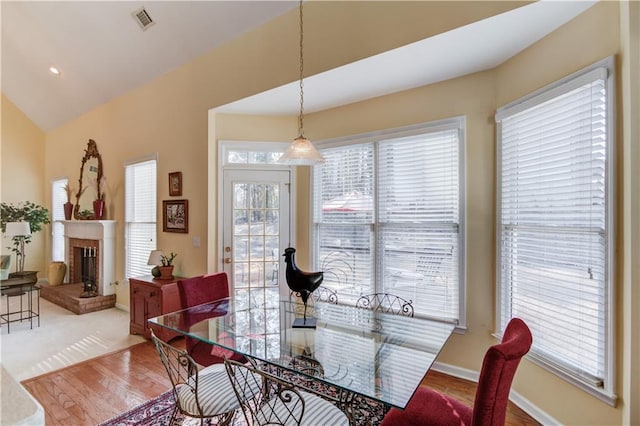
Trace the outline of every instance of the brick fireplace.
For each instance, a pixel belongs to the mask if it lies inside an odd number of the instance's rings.
[[[64,221],[66,262],[68,266],[68,283],[52,287],[42,282],[40,297],[67,309],[77,314],[83,314],[114,307],[116,302],[115,287],[115,221],[103,220],[84,220],[80,221]],[[85,284],[90,281],[93,286],[91,292],[87,291]]]
[[[83,250],[90,249],[95,250],[96,260],[96,280],[98,295],[108,295],[115,294],[115,288],[113,284],[115,280],[115,221],[105,220],[84,220],[82,221],[64,221],[65,235],[66,262],[69,268],[68,275],[70,283],[82,283],[81,268],[81,263]]]
[[[78,283],[83,282],[82,272],[82,265],[83,257],[88,251],[95,252],[96,258],[98,258],[99,246],[99,240],[93,240],[73,238],[69,238],[69,252],[67,258],[67,262],[69,269],[68,278],[69,276],[69,283]],[[99,265],[97,265],[94,280],[100,275]]]

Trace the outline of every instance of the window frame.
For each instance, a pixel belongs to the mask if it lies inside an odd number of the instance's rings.
[[[134,278],[133,273],[129,269],[129,264],[128,260],[130,249],[129,224],[134,222],[128,221],[127,213],[128,205],[127,196],[127,168],[142,163],[154,161],[155,165],[155,170],[156,178],[154,183],[155,187],[155,206],[154,204],[155,220],[153,223],[155,224],[155,231],[153,238],[152,250],[157,248],[158,226],[158,163],[157,154],[152,154],[150,155],[134,158],[124,162],[124,184],[125,190],[124,199],[125,203],[124,210],[124,239],[125,243],[124,250],[125,255],[124,262],[125,279]],[[148,224],[153,222],[144,222]]]
[[[501,208],[502,204],[502,143],[501,120],[506,116],[518,113],[568,92],[582,79],[598,69],[606,69],[607,73],[605,84],[606,100],[606,137],[607,141],[605,167],[605,242],[605,295],[604,308],[605,324],[604,365],[605,371],[602,388],[585,379],[581,379],[566,368],[538,353],[532,348],[527,357],[531,361],[612,406],[616,405],[618,397],[615,393],[616,385],[616,341],[615,328],[617,313],[615,307],[615,271],[616,227],[616,148],[615,129],[617,121],[615,105],[615,62],[613,57],[608,57],[526,95],[497,109],[496,118],[496,289],[495,336],[501,339],[503,330],[500,330],[501,318],[505,304],[503,300],[503,284],[501,280],[502,258]]]
[[[66,177],[61,178],[56,178],[51,181],[51,188],[52,192],[51,197],[52,201],[51,216],[52,225],[51,226],[51,261],[62,261],[66,262],[66,242],[64,236],[64,224],[65,219],[64,212],[64,203],[60,203],[60,200],[66,200],[66,195],[62,196],[56,196],[55,191],[60,190],[64,191],[64,187],[69,183],[69,179]],[[56,242],[59,242],[60,238],[62,242],[61,249],[55,247]],[[56,253],[60,250],[62,254],[61,258],[57,258]],[[62,235],[58,235],[56,228],[62,229]],[[60,212],[63,215],[59,216]]]
[[[378,142],[391,139],[415,136],[426,133],[433,133],[444,130],[457,129],[459,138],[458,157],[458,206],[459,212],[458,227],[458,318],[455,322],[457,332],[464,332],[467,326],[466,277],[467,240],[466,219],[466,116],[462,115],[445,119],[371,132],[313,142],[319,150],[368,143],[372,143],[374,148],[373,163],[373,180],[374,205],[378,205],[378,172],[377,168],[378,158]],[[315,171],[312,167],[310,179],[309,190],[311,207],[309,213],[309,219],[312,229],[309,241],[309,250],[313,264],[317,266],[322,262],[318,259],[317,246],[317,235],[318,225],[315,221],[314,215],[315,207],[314,203],[316,198],[314,190]],[[379,268],[381,252],[378,247],[379,231],[378,215],[374,213],[372,228],[372,240],[374,288],[378,290],[383,288],[382,279],[382,273]],[[422,316],[416,312],[415,316]]]

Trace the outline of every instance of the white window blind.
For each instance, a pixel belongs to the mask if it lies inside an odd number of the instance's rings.
[[[459,319],[458,265],[459,251],[459,132],[456,128],[408,137],[388,140],[379,142],[378,195],[379,216],[378,240],[383,288],[386,292],[404,294],[414,301],[416,312],[452,320]]]
[[[52,261],[65,261],[65,251],[64,230],[64,226],[62,222],[65,218],[64,211],[64,205],[67,201],[65,186],[68,182],[68,178],[53,181],[51,189],[52,193],[52,207],[51,211],[52,215]]]
[[[462,161],[463,119],[455,119],[414,128],[389,131],[381,135],[357,136],[359,143],[346,139],[326,148],[318,145],[327,162],[314,168],[314,211],[316,266],[325,272],[323,284],[337,291],[340,303],[353,303],[360,295],[378,292],[391,293],[412,301],[416,315],[435,317],[463,324],[461,289],[463,285],[460,277],[462,229],[460,217],[462,193],[460,166]]]
[[[339,147],[321,150],[326,162],[315,173],[314,205],[316,228],[316,256],[318,260],[318,267],[325,271],[323,285],[340,292],[340,302],[354,302],[362,294],[369,294],[375,292],[374,274],[373,201],[374,161],[373,144],[367,143]]]
[[[608,227],[610,142],[608,138],[611,118],[608,106],[608,71],[606,66],[585,72],[531,98],[500,110],[497,117],[499,124],[499,253],[498,266],[500,291],[499,332],[503,331],[511,317],[520,317],[531,327],[534,338],[532,356],[575,381],[597,388],[610,386],[611,374],[607,365],[612,356],[610,329],[611,313],[608,305],[610,296],[609,252],[612,246],[612,233]]]
[[[157,191],[156,168],[156,159],[143,161],[125,165],[125,217],[126,227],[125,231],[126,257],[126,277],[148,275],[151,268],[147,263],[150,251],[156,249],[156,195]]]

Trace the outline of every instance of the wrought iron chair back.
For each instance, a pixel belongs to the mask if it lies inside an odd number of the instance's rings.
[[[247,424],[260,425],[289,425],[293,424],[300,425],[305,411],[305,401],[300,391],[296,389],[294,385],[266,372],[259,369],[253,361],[246,364],[241,364],[235,361],[225,359],[225,365],[230,379],[246,420]]]
[[[185,350],[180,350],[157,338],[151,329],[151,338],[170,379],[176,404],[172,413],[169,424],[173,424],[178,412],[191,417],[200,418],[202,425],[205,418],[215,418],[220,426],[230,424],[239,405],[236,399],[229,396],[234,396],[223,365],[219,364],[206,368],[199,372],[197,364]]]
[[[311,393],[301,390],[299,386],[283,379],[286,375],[281,378],[257,367],[253,359],[245,365],[232,360],[225,359],[225,366],[237,397],[239,401],[247,424],[256,425],[285,425],[314,426],[322,424],[337,426],[348,426],[349,418],[335,405],[325,399]]]
[[[334,304],[338,304],[338,296],[336,291],[327,287],[320,286],[312,292],[309,298],[314,302],[319,302],[317,301],[324,302]],[[301,296],[299,292],[293,292],[292,290],[291,294],[299,297]]]
[[[338,304],[338,296],[336,291],[327,287],[319,286],[311,295],[314,301],[318,301],[325,302],[333,304]]]
[[[376,293],[362,296],[356,301],[356,307],[371,309],[378,312],[389,313],[410,317],[414,317],[414,309],[411,300],[407,300],[401,297],[388,293]]]

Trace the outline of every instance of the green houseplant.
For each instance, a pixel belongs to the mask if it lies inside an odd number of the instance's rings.
[[[160,279],[173,279],[173,267],[174,269],[173,260],[177,257],[177,253],[172,252],[168,255],[162,255],[161,258],[162,265],[158,267],[160,274]]]
[[[7,246],[10,250],[16,254],[17,260],[17,270],[23,270],[18,265],[24,266],[24,253],[20,251],[21,244],[26,244],[30,243],[33,234],[42,230],[43,226],[50,223],[49,210],[44,207],[28,201],[16,204],[8,203],[0,203],[0,227],[4,235],[6,231],[7,222],[19,222],[24,221],[29,223],[31,234],[25,236],[12,238],[13,247]]]

